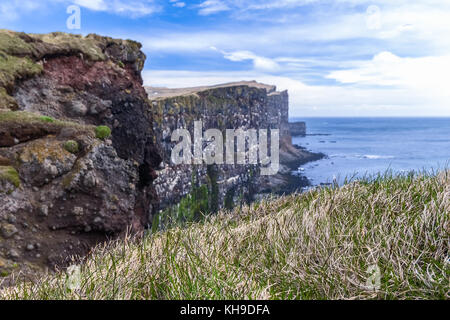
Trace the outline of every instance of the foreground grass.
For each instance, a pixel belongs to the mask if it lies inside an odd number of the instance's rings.
[[[433,176],[412,174],[395,177],[387,175],[368,181],[351,183],[343,187],[313,190],[301,195],[294,195],[263,201],[230,213],[223,213],[207,219],[202,224],[193,224],[185,228],[175,228],[139,240],[126,238],[97,248],[81,267],[80,287],[73,286],[64,272],[45,277],[34,284],[23,284],[0,291],[0,298],[9,299],[409,299],[449,299],[449,251],[450,171]],[[380,271],[379,281],[370,273]]]

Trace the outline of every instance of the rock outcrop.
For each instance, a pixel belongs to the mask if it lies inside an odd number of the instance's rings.
[[[118,235],[131,228],[139,232],[149,225],[152,213],[158,203],[152,182],[156,177],[155,169],[160,162],[151,125],[153,121],[140,73],[146,56],[140,51],[140,44],[129,40],[118,40],[95,35],[81,36],[58,33],[42,35],[31,35],[2,30],[0,37],[0,274],[4,276],[17,269],[29,274],[55,265],[63,265],[71,255],[85,255],[91,246],[112,236]]]
[[[294,136],[305,136],[306,134],[306,123],[304,122],[290,122],[289,125],[289,130],[291,135]]]

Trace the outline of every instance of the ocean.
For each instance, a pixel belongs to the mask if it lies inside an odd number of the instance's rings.
[[[395,173],[424,170],[431,171],[441,170],[450,166],[450,118],[293,118],[289,121],[305,121],[307,128],[307,137],[293,137],[293,143],[304,147],[314,152],[322,152],[328,156],[324,159],[306,164],[299,169],[299,173],[307,177],[313,185],[327,184],[335,181],[341,185],[348,178],[356,178],[385,172],[389,170]]]

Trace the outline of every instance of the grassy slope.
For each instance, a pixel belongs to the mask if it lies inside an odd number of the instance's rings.
[[[266,201],[236,211],[232,214],[223,213],[186,228],[176,228],[139,240],[123,239],[98,248],[82,267],[81,289],[67,290],[66,274],[62,272],[42,279],[35,285],[25,284],[0,292],[1,298],[76,299],[300,299],[376,298],[381,299],[449,298],[449,251],[450,171],[434,176],[425,175],[393,177],[386,175],[369,182],[355,182],[340,188],[328,188]],[[368,269],[377,264],[381,272],[381,288],[377,290],[367,287]]]

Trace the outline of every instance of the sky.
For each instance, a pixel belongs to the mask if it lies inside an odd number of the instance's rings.
[[[147,59],[143,73],[144,85],[171,87],[175,88],[217,84],[243,80],[252,80],[277,85],[278,89],[290,91],[290,117],[339,116],[450,116],[450,1],[444,0],[259,0],[201,0],[193,1],[171,0],[43,0],[39,1],[21,0],[0,0],[0,28],[36,33],[62,31],[86,35],[90,33],[137,40],[142,43]],[[73,29],[72,9],[74,5],[80,8],[80,29]]]

